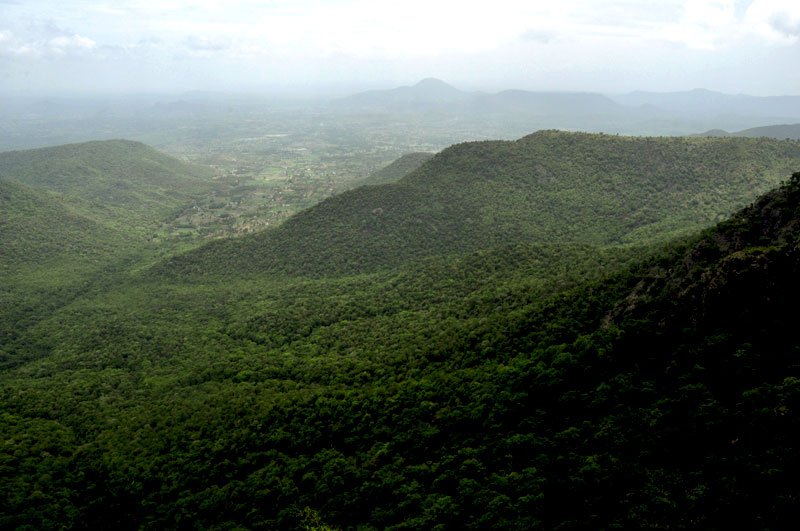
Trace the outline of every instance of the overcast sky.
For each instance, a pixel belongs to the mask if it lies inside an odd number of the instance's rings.
[[[6,90],[27,92],[50,91],[154,92],[196,90],[255,91],[305,91],[333,88],[343,91],[411,84],[425,77],[437,77],[464,89],[496,90],[510,88],[618,93],[634,90],[672,91],[699,88],[759,95],[800,94],[800,0],[502,0],[404,0],[400,1],[322,0],[263,1],[179,0],[82,1],[78,0],[0,0],[0,84]]]

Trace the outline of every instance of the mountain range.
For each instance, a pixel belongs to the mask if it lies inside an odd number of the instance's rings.
[[[588,93],[534,92],[519,90],[508,90],[493,94],[478,92],[463,92],[440,80],[433,78],[427,78],[412,86],[407,86],[384,90],[373,90],[357,94],[331,102],[334,108],[353,111],[410,112],[453,111],[488,113],[498,113],[519,112],[543,114],[591,114],[619,112],[619,106],[605,96]]]
[[[446,112],[490,114],[522,113],[533,116],[582,116],[586,119],[601,116],[630,120],[649,120],[714,118],[720,120],[742,119],[772,121],[777,119],[800,118],[800,96],[782,96],[760,97],[744,95],[732,95],[701,89],[680,92],[662,93],[640,91],[618,95],[604,95],[593,93],[565,92],[537,92],[521,90],[507,90],[496,93],[464,92],[438,79],[427,78],[412,86],[363,92],[331,102],[331,107],[343,111],[398,112],[414,113],[423,112]]]

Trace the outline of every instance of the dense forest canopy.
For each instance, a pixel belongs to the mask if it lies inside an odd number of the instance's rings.
[[[421,163],[394,183],[366,186],[331,198],[258,234],[215,241],[161,241],[144,232],[122,230],[118,211],[102,216],[102,187],[121,178],[135,192],[134,167],[152,156],[161,192],[124,196],[141,220],[180,196],[219,192],[215,180],[129,142],[107,145],[130,155],[117,177],[113,166],[95,166],[95,184],[78,198],[46,182],[47,173],[11,154],[0,180],[3,274],[9,281],[0,290],[0,528],[122,528],[296,529],[304,525],[345,529],[708,528],[783,528],[793,524],[798,501],[797,411],[800,388],[794,327],[800,293],[800,172],[781,184],[800,163],[799,144],[766,139],[636,138],[545,131],[515,141],[458,144]],[[102,145],[92,145],[80,160],[103,160]]]

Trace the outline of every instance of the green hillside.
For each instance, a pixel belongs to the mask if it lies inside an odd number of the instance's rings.
[[[433,153],[419,152],[405,154],[387,166],[374,172],[357,184],[364,185],[368,184],[373,185],[392,183],[396,182],[410,172],[417,169],[424,163],[428,161],[433,155]]]
[[[20,264],[49,262],[71,256],[93,259],[104,257],[116,246],[113,242],[121,237],[107,227],[73,209],[56,195],[20,184],[0,179],[0,255],[2,259],[0,268],[7,272]]]
[[[0,366],[14,365],[42,354],[29,330],[58,309],[83,296],[95,286],[112,284],[129,270],[191,245],[188,239],[150,242],[155,223],[167,220],[185,208],[199,193],[215,188],[208,170],[185,164],[139,143],[124,141],[106,141],[13,152],[0,153],[0,271],[3,281],[0,286]]]
[[[792,169],[800,166],[800,143],[764,139],[673,138],[645,138],[542,131],[512,142],[500,141],[465,143],[446,149],[395,184],[359,188],[331,198],[291,218],[276,229],[240,239],[218,241],[174,261],[160,271],[169,274],[283,271],[291,273],[316,274],[371,271],[427,257],[467,252],[517,242],[589,244],[603,246],[661,241],[700,229],[724,218],[791,174]]]
[[[85,288],[89,279],[97,275],[105,265],[123,253],[128,253],[134,242],[106,226],[102,225],[78,211],[55,194],[16,183],[0,180],[0,299],[0,354],[9,349],[14,349],[13,344],[23,338],[25,329],[38,319],[50,314],[56,307],[71,299]]]
[[[717,227],[641,261],[636,252],[602,251],[579,245],[513,245],[466,254],[455,260],[434,258],[375,274],[313,280],[274,276],[203,283],[138,276],[75,301],[29,330],[42,354],[0,372],[3,442],[0,448],[0,523],[1,527],[160,528],[168,527],[294,529],[317,520],[343,529],[716,528],[784,528],[793,524],[800,489],[794,480],[800,470],[796,440],[800,391],[794,323],[798,320],[800,249],[795,236],[800,228],[800,173],[793,180]]]
[[[0,153],[0,178],[59,193],[67,200],[76,200],[88,204],[87,213],[101,222],[112,222],[118,229],[146,231],[145,225],[154,223],[176,213],[192,199],[213,189],[210,169],[187,164],[138,142],[122,140],[110,140]]]
[[[218,241],[174,257],[175,245],[126,233],[118,213],[146,216],[180,196],[134,194],[104,219],[102,197],[51,191],[0,179],[0,247],[4,279],[0,296],[0,529],[110,528],[297,529],[317,523],[344,529],[428,529],[787,528],[795,523],[800,457],[796,444],[800,388],[794,325],[800,293],[800,174],[758,199],[755,194],[800,164],[800,144],[763,139],[634,138],[549,131],[511,142],[474,142],[448,148],[392,184],[366,186],[333,198],[257,235]],[[713,228],[705,228],[738,204],[751,205]]]

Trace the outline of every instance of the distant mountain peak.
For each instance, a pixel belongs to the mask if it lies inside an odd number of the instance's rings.
[[[724,137],[733,136],[728,132],[718,128],[716,129],[712,129],[694,136],[705,137]]]
[[[456,90],[453,86],[437,78],[429,77],[423,79],[414,85],[414,88],[446,88]]]
[[[337,100],[337,105],[396,110],[417,110],[422,106],[435,107],[441,105],[455,105],[464,103],[471,96],[436,78],[425,78],[414,85],[382,90],[371,90]]]
[[[409,88],[416,94],[427,95],[441,97],[458,97],[463,96],[463,93],[458,89],[447,83],[436,78],[426,78]]]

